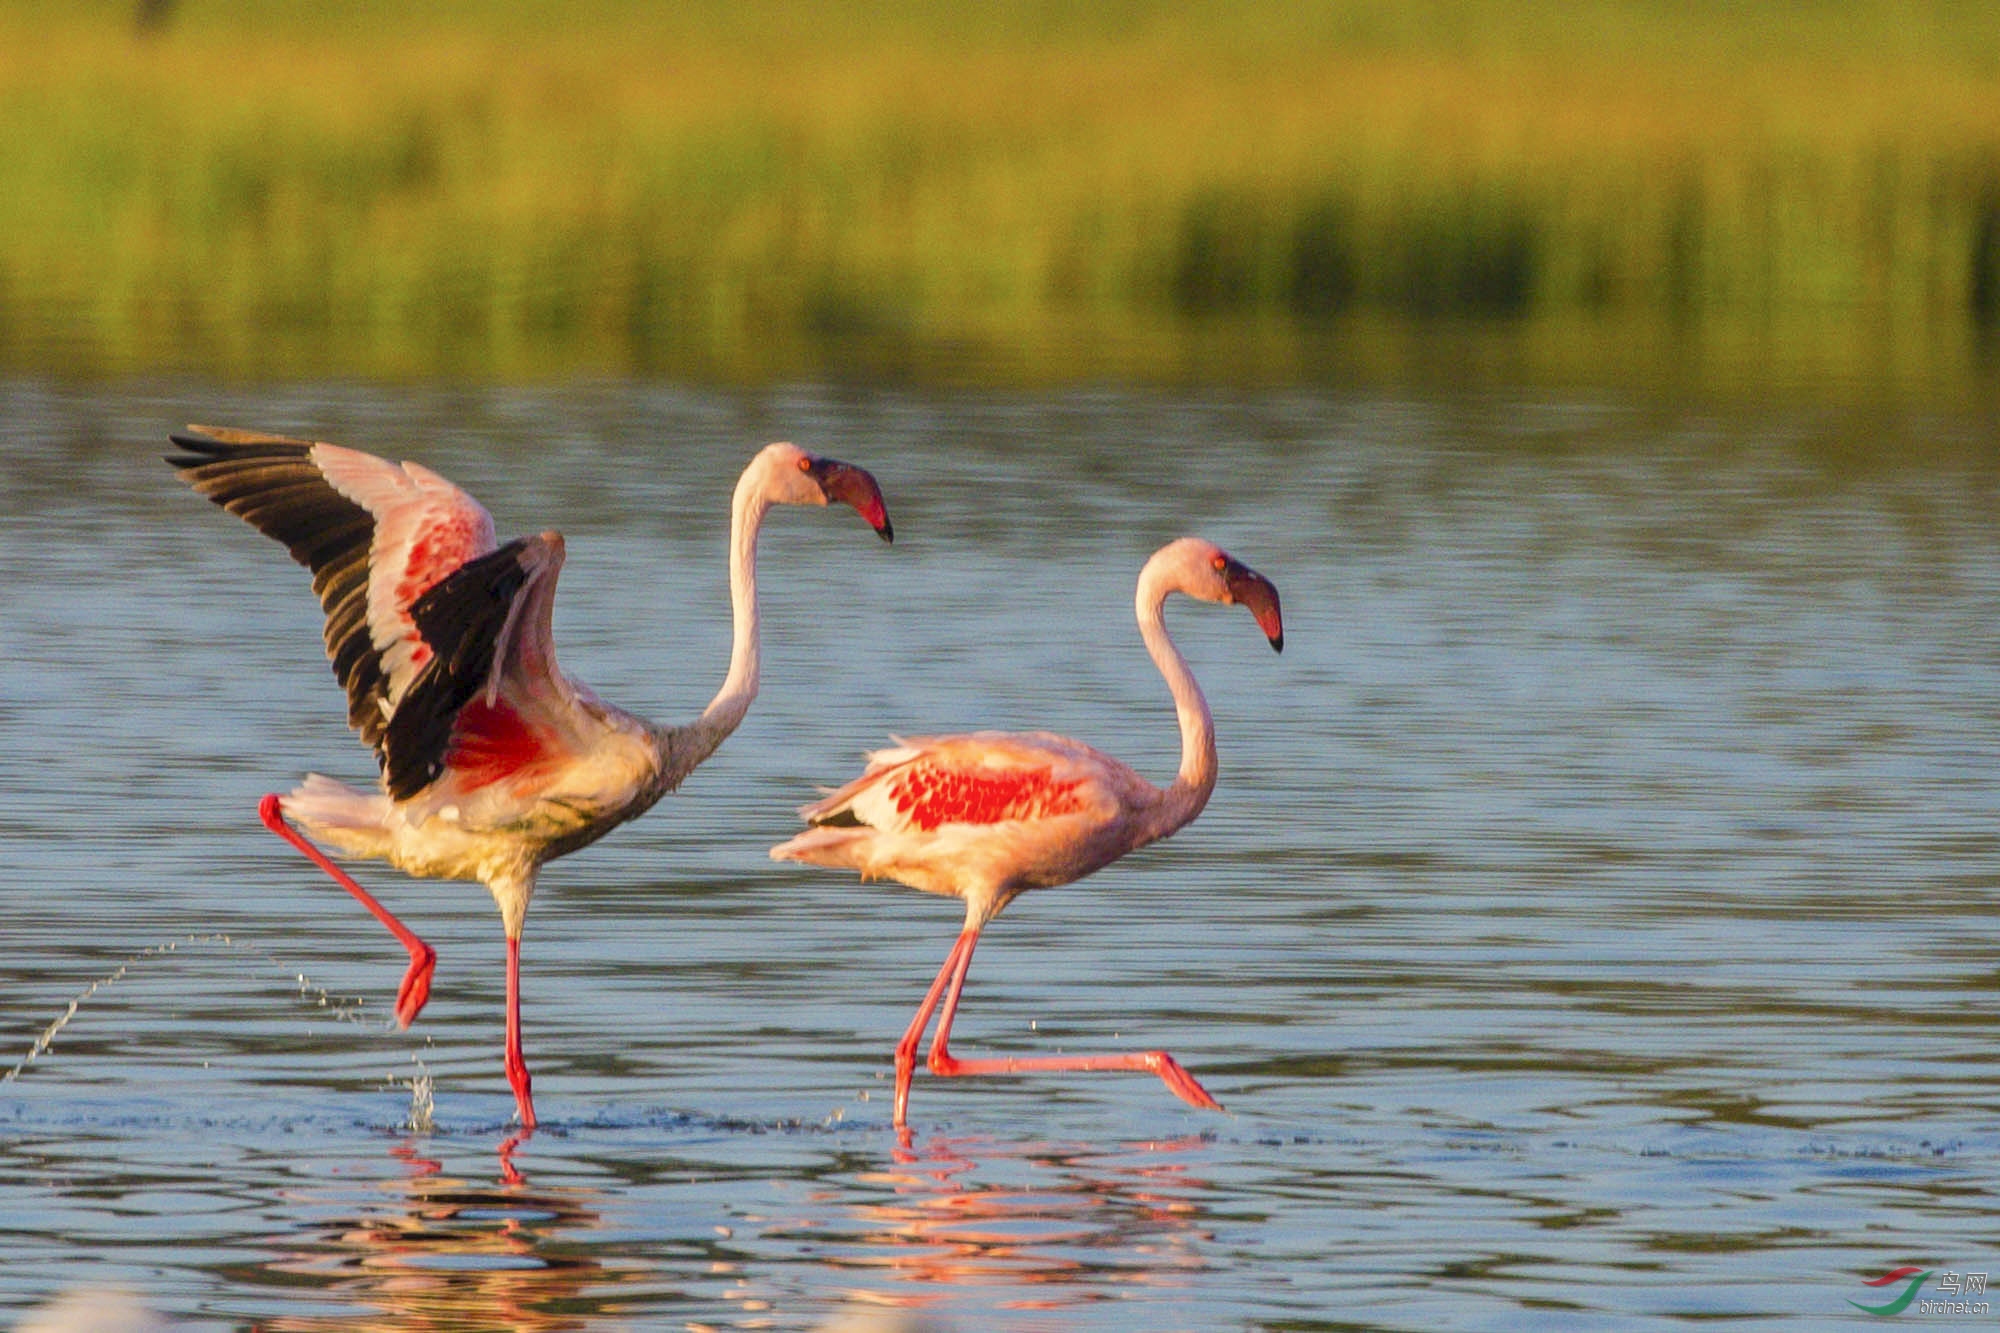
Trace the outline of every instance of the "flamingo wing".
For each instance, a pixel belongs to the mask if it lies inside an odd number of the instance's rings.
[[[1016,821],[1034,822],[1074,815],[1104,817],[1121,805],[1129,774],[1125,766],[1080,743],[1049,733],[978,732],[965,735],[899,740],[897,747],[872,753],[863,776],[799,811],[802,818],[815,826],[866,826],[886,832],[925,835],[952,826],[990,826]]]
[[[196,427],[169,437],[184,452],[167,458],[194,489],[280,542],[311,571],[324,614],[326,650],[349,701],[348,719],[387,767],[386,738],[400,703],[434,655],[435,644],[421,632],[411,614],[414,604],[441,579],[496,547],[492,517],[475,499],[433,471],[414,463],[394,464],[359,451],[277,435],[213,427]]]
[[[578,708],[578,689],[556,667],[552,625],[554,596],[565,553],[562,537],[553,531],[513,541],[460,567],[427,590],[409,609],[419,635],[436,648],[395,710],[384,737],[384,781],[392,797],[405,801],[438,782],[441,795],[462,795],[504,779],[528,776],[587,751],[586,713]]]

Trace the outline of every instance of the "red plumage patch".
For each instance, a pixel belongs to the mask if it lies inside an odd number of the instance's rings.
[[[932,767],[913,767],[898,775],[888,792],[898,811],[908,816],[915,827],[929,832],[946,823],[983,824],[1058,816],[1080,811],[1084,804],[1075,792],[1080,780],[1056,781],[1048,768],[993,771],[969,771]]]
[[[552,750],[544,738],[505,702],[487,703],[484,698],[476,698],[459,710],[445,762],[462,789],[476,789],[516,775],[549,759]]]
[[[471,521],[463,515],[453,515],[432,522],[417,532],[411,542],[395,592],[395,608],[406,616],[410,606],[435,584],[466,562],[477,546],[477,534]]]

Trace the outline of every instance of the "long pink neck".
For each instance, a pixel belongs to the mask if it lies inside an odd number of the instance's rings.
[[[1186,661],[1172,641],[1165,627],[1163,612],[1165,598],[1174,588],[1166,574],[1150,563],[1140,576],[1135,607],[1142,637],[1174,700],[1182,737],[1182,757],[1178,774],[1144,822],[1145,841],[1165,837],[1194,819],[1205,806],[1217,780],[1218,762],[1210,708]]]
[[[729,559],[729,575],[733,624],[732,653],[724,683],[700,716],[689,725],[659,735],[668,785],[675,785],[715,751],[742,722],[758,692],[760,683],[760,621],[756,582],[757,543],[761,524],[771,505],[762,469],[753,465],[741,477],[733,495]]]

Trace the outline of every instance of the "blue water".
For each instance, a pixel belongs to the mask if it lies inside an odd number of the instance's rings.
[[[964,394],[809,388],[733,393],[615,384],[532,390],[0,384],[0,895],[0,1217],[0,1318],[77,1290],[116,1287],[178,1329],[818,1329],[845,1315],[906,1312],[949,1330],[1601,1328],[1720,1319],[1823,1326],[1895,1291],[1862,1284],[1905,1263],[1959,1275],[2000,1269],[2000,1045],[1995,888],[2000,885],[2000,439],[1985,409],[1841,409],[1484,393]],[[311,769],[365,781],[304,577],[274,545],[180,488],[159,458],[167,431],[192,420],[286,429],[431,464],[483,499],[505,535],[559,527],[570,543],[556,623],[565,666],[612,700],[669,721],[693,717],[720,682],[729,644],[723,545],[734,473],[764,440],[789,437],[875,471],[899,534],[886,549],[851,515],[781,511],[765,531],[765,692],[739,735],[654,813],[546,872],[524,942],[525,1029],[543,1128],[502,1163],[513,1103],[501,1071],[502,936],[483,889],[358,872],[441,952],[431,1006],[407,1033],[389,1023],[404,954],[369,916],[256,824],[254,800]],[[1082,737],[1165,781],[1179,755],[1170,704],[1131,623],[1132,579],[1152,548],[1185,531],[1209,536],[1272,578],[1285,598],[1287,651],[1275,657],[1241,611],[1176,607],[1170,621],[1216,709],[1223,776],[1197,824],[1080,884],[1023,898],[985,936],[954,1037],[958,1054],[1167,1048],[1229,1108],[1203,1114],[1136,1074],[916,1081],[908,1148],[889,1129],[889,1053],[960,923],[955,902],[767,860],[802,803],[894,732],[1042,726]]]

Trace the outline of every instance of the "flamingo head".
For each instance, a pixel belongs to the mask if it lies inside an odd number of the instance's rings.
[[[1181,584],[1182,590],[1199,599],[1229,605],[1241,604],[1250,610],[1274,650],[1282,651],[1284,639],[1279,595],[1272,582],[1211,543],[1195,538],[1184,538],[1166,548],[1182,557],[1186,571]]]
[[[812,453],[786,442],[767,446],[759,457],[768,467],[766,493],[773,503],[824,505],[837,501],[853,507],[885,542],[893,541],[893,530],[879,486],[871,474],[863,468]]]

